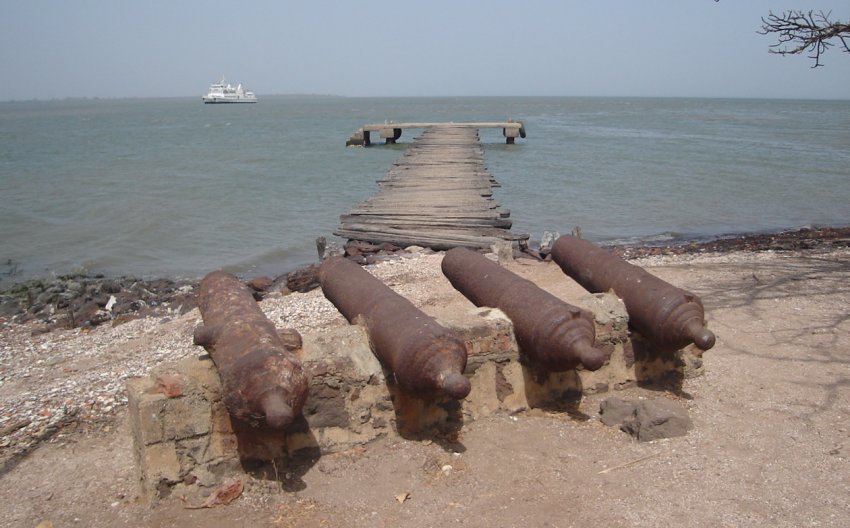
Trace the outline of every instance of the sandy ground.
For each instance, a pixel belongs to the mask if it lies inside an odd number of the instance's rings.
[[[825,250],[779,251],[650,257],[635,261],[659,276],[702,296],[711,329],[719,336],[716,347],[704,355],[706,375],[687,381],[679,394],[636,389],[587,397],[579,409],[585,416],[532,411],[514,416],[498,415],[465,424],[456,443],[383,439],[356,450],[329,455],[282,470],[281,481],[247,480],[244,494],[228,506],[189,511],[175,498],[154,507],[139,503],[125,408],[116,396],[112,413],[65,428],[8,467],[0,478],[0,524],[12,527],[59,526],[410,526],[697,526],[850,526],[850,248]],[[687,407],[696,427],[688,436],[640,444],[618,430],[603,426],[597,418],[599,401],[611,397],[671,397]],[[70,343],[113,339],[142,353],[152,343],[181,341],[197,319],[196,311],[168,322],[129,323],[130,342],[112,334],[122,327],[61,336]],[[513,264],[511,268],[545,286],[566,280],[553,264]],[[0,388],[0,403],[7,404],[29,382],[6,377]],[[8,350],[20,345],[21,332],[6,325],[1,342]],[[425,276],[437,281],[433,257],[413,265],[429,267]],[[35,373],[33,383],[48,383]],[[191,348],[178,348],[181,354],[192,354]],[[283,298],[297,303],[299,294]]]

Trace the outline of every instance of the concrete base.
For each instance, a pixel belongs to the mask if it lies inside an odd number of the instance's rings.
[[[312,381],[303,417],[286,433],[259,430],[231,419],[222,402],[221,385],[213,362],[205,355],[158,368],[150,377],[128,382],[129,411],[143,496],[151,499],[162,498],[174,492],[191,497],[213,487],[235,473],[253,469],[273,478],[285,469],[291,456],[302,453],[313,457],[362,445],[381,436],[452,438],[465,422],[498,412],[518,413],[533,408],[570,412],[576,409],[583,395],[627,387],[640,383],[675,383],[703,372],[698,350],[683,350],[671,355],[652,354],[641,341],[629,339],[626,311],[618,298],[610,294],[589,295],[578,304],[595,313],[597,344],[611,356],[604,367],[594,373],[580,369],[558,373],[546,372],[527,362],[518,352],[511,322],[497,309],[473,309],[459,320],[439,321],[466,342],[469,358],[466,374],[472,381],[472,391],[465,400],[422,400],[399,389],[372,354],[365,331],[357,326],[335,326],[321,333],[304,335],[302,361]]]
[[[351,146],[360,146],[365,147],[371,145],[370,132],[362,129],[358,129],[346,142],[346,147]]]

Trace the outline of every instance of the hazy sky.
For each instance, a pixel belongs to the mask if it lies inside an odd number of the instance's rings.
[[[230,2],[182,0],[0,0],[0,100],[75,96],[110,97],[202,96],[210,83],[224,75],[229,80],[242,82],[259,94],[317,93],[352,96],[489,95],[676,96],[738,97],[850,98],[850,54],[833,47],[824,57],[825,67],[812,70],[810,58],[769,55],[768,48],[776,38],[757,35],[761,16],[791,8],[832,11],[835,19],[850,20],[849,0],[607,0],[485,0],[252,1]]]

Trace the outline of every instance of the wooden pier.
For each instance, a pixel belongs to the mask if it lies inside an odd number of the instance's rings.
[[[510,233],[510,213],[492,199],[492,188],[499,186],[485,167],[477,128],[468,124],[428,124],[422,134],[407,149],[404,154],[378,183],[380,191],[341,217],[341,226],[334,234],[345,238],[376,243],[390,243],[403,247],[413,245],[442,250],[455,247],[488,248],[499,241],[527,240],[530,235]]]

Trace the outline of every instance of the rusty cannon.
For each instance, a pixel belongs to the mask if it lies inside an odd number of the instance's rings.
[[[324,295],[350,323],[365,325],[374,352],[379,359],[393,374],[399,386],[416,395],[426,397],[442,394],[458,399],[466,398],[471,388],[470,382],[463,374],[467,360],[465,344],[434,320],[355,263],[342,257],[330,257],[322,263],[319,270],[319,279]]]
[[[554,243],[551,256],[564,272],[589,291],[595,293],[613,290],[623,301],[629,315],[631,326],[660,349],[667,351],[680,349],[692,343],[702,350],[709,350],[715,343],[715,335],[705,327],[702,301],[695,294],[676,287],[588,241],[570,236],[562,236]]]
[[[528,281],[505,269],[478,253],[464,248],[456,248],[447,252],[442,262],[442,271],[454,287],[477,306],[486,306],[500,309],[512,320],[518,344],[523,353],[543,366],[554,371],[570,370],[580,364],[589,370],[598,370],[606,360],[606,354],[594,347],[595,331],[593,316],[588,312],[565,302]]]
[[[300,414],[308,394],[308,382],[300,361],[289,349],[300,348],[300,336],[295,331],[284,340],[256,303],[249,288],[231,274],[219,271],[207,275],[200,284],[198,303],[204,324],[194,330],[194,343],[207,349],[218,370],[224,390],[224,402],[231,416],[255,424],[262,421],[270,428],[278,429],[285,428]]]

